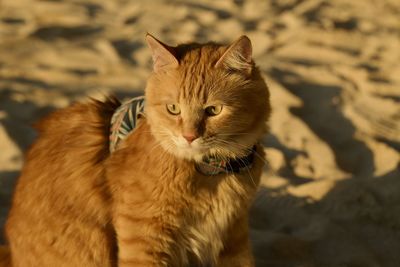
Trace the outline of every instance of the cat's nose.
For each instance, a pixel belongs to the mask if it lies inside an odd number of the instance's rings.
[[[199,137],[192,133],[185,133],[187,134],[183,134],[183,137],[187,140],[189,144],[193,142],[194,140],[198,138]]]

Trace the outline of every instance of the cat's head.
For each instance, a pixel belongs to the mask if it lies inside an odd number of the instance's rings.
[[[211,155],[223,157],[240,157],[245,155],[261,137],[265,132],[270,110],[268,89],[252,59],[252,46],[248,37],[243,36],[229,46],[218,45],[214,43],[202,44],[186,44],[172,47],[162,43],[150,35],[146,35],[147,42],[152,51],[153,61],[153,71],[148,81],[146,89],[146,116],[153,135],[164,149],[178,157],[199,161],[205,156]]]

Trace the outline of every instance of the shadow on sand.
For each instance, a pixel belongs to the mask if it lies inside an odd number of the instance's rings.
[[[400,256],[397,250],[400,244],[400,221],[397,215],[400,208],[400,196],[399,192],[400,184],[400,170],[395,170],[378,177],[372,177],[362,180],[353,178],[337,182],[333,188],[319,202],[283,193],[283,189],[270,189],[262,187],[252,208],[250,221],[251,229],[251,238],[256,259],[257,267],[293,267],[297,266],[320,267],[353,266],[372,267],[376,266],[395,267],[400,263]]]

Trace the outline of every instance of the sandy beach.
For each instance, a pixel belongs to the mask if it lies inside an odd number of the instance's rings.
[[[0,0],[0,226],[4,223],[11,198],[14,184],[24,161],[24,153],[37,135],[30,125],[52,111],[88,97],[100,97],[105,94],[114,94],[122,100],[142,94],[151,68],[150,52],[143,40],[147,31],[172,45],[190,41],[202,42],[215,41],[228,44],[244,33],[253,41],[254,58],[270,88],[273,111],[270,123],[270,133],[263,141],[267,155],[268,164],[265,168],[261,188],[251,211],[251,238],[258,267],[400,267],[400,0],[364,0],[356,1],[334,0],[274,0],[268,1],[246,0],[218,1],[173,0],[169,1],[87,0]]]

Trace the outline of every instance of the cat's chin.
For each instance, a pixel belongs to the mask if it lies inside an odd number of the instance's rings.
[[[180,146],[178,145],[171,151],[173,155],[179,158],[191,161],[201,162],[208,151],[198,146],[186,146],[188,145]]]
[[[177,158],[178,158],[191,161],[201,162],[203,158],[206,153],[207,152],[203,150],[198,148],[186,147],[180,147],[175,144],[168,143],[164,142],[160,142],[162,148],[171,155]]]
[[[231,150],[219,149],[203,150],[187,148],[182,148],[176,147],[176,148],[172,150],[170,148],[169,152],[176,157],[179,158],[186,160],[198,162],[198,163],[203,162],[205,158],[210,157],[214,157],[223,159],[232,158],[238,158],[246,156],[249,152],[246,150],[241,150],[233,151]]]
[[[200,162],[203,160],[205,154],[204,153],[189,151],[177,149],[176,151],[173,151],[173,155],[179,158],[191,161]]]
[[[222,159],[235,158],[239,158],[247,156],[253,147],[255,142],[250,142],[252,145],[240,144],[241,149],[238,147],[239,145],[227,147],[216,147],[204,146],[198,143],[194,143],[191,145],[185,144],[184,142],[180,143],[175,143],[175,142],[167,144],[167,146],[165,142],[161,143],[164,149],[175,157],[191,161],[200,162],[204,161],[205,158],[210,157],[218,158]]]

